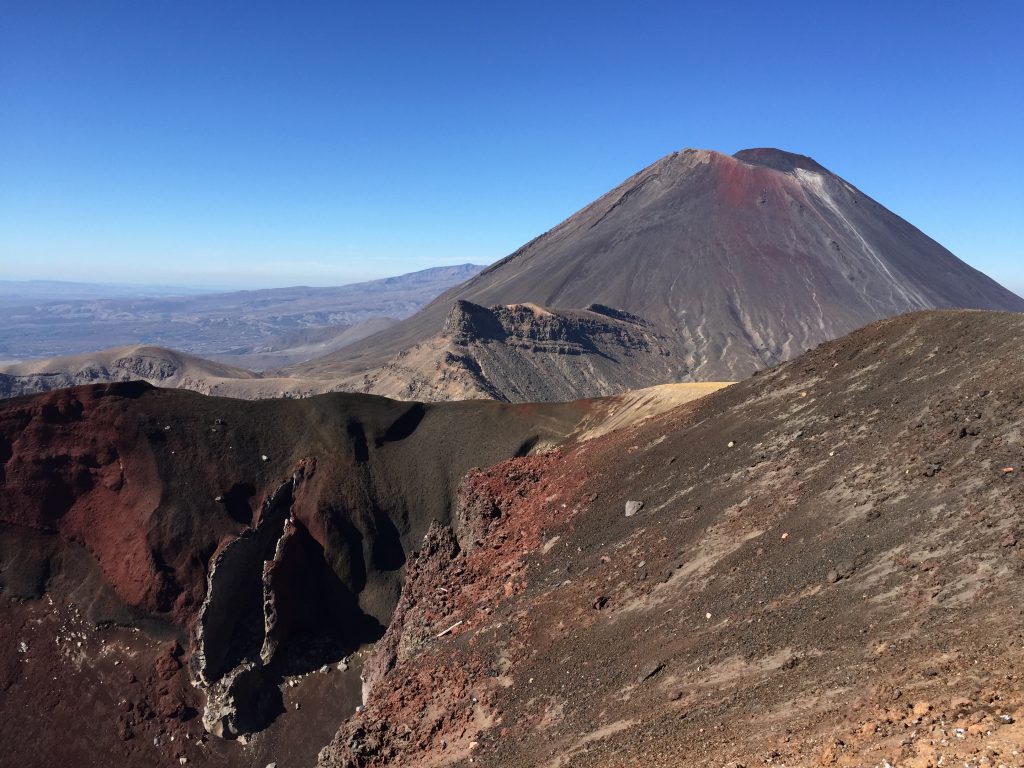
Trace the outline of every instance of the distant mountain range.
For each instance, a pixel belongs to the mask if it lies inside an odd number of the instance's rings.
[[[177,292],[167,289],[37,281],[22,282],[0,281],[0,304],[6,321],[0,329],[0,360],[21,360],[92,353],[115,346],[142,345],[166,347],[258,370],[292,364],[335,351],[412,314],[443,291],[475,275],[483,266],[464,264],[429,269],[389,278],[335,287],[296,287],[228,292]]]

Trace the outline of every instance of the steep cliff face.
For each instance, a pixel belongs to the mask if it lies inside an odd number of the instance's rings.
[[[972,268],[904,220],[810,158],[772,149],[744,150],[733,156],[690,148],[662,158],[582,210],[460,286],[448,291],[413,317],[363,343],[294,369],[295,375],[348,375],[375,370],[395,355],[438,334],[455,300],[486,306],[532,303],[543,307],[582,308],[597,303],[639,315],[668,338],[664,345],[672,352],[674,380],[737,380],[884,317],[921,309],[953,307],[1023,311],[1024,301]]]
[[[7,401],[0,408],[0,585],[5,641],[30,649],[3,669],[3,742],[12,760],[65,759],[77,765],[100,764],[119,754],[130,764],[152,764],[178,756],[197,760],[204,733],[246,741],[251,732],[265,733],[258,743],[235,751],[211,741],[206,748],[219,760],[269,763],[282,740],[302,742],[308,762],[359,700],[359,649],[381,637],[398,599],[406,556],[435,520],[447,525],[459,480],[468,469],[565,438],[587,410],[575,405],[531,409],[487,403],[428,406],[361,395],[331,395],[303,400],[248,402],[153,388],[140,382],[77,388]],[[18,746],[19,705],[56,721],[88,720],[87,709],[105,713],[100,726],[66,741],[59,730],[30,745]],[[294,705],[333,698],[316,716],[297,718]],[[348,668],[316,684],[297,685],[313,672],[340,664]],[[95,693],[77,700],[64,693],[80,683]],[[75,628],[53,621],[73,614]]]
[[[452,306],[440,334],[404,352],[367,377],[351,379],[351,386],[367,392],[401,398],[433,401],[480,398],[514,402],[555,401],[619,394],[630,389],[655,385],[675,378],[676,362],[669,351],[669,340],[642,318],[595,304],[583,310],[551,310],[531,304],[485,307],[461,300]]]

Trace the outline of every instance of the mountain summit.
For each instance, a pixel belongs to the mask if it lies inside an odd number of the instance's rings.
[[[641,317],[666,336],[676,380],[738,379],[881,318],[916,310],[951,307],[1024,311],[1024,300],[966,264],[929,237],[809,157],[768,148],[742,150],[731,156],[708,150],[686,149],[663,157],[561,223],[460,286],[451,289],[411,318],[339,353],[300,366],[296,371],[305,375],[357,376],[382,366],[399,353],[439,333],[455,300],[463,299],[485,307],[529,303],[551,309],[580,309],[596,303]]]

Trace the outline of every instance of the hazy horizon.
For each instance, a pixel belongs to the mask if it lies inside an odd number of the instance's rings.
[[[49,278],[0,278],[0,294],[6,286],[43,286],[48,285],[66,288],[77,286],[84,288],[100,289],[109,288],[115,294],[120,296],[136,295],[140,292],[152,292],[170,296],[176,291],[189,294],[198,293],[218,293],[305,288],[333,288],[370,282],[448,267],[470,266],[487,267],[485,263],[461,262],[452,264],[441,264],[431,267],[393,274],[382,274],[371,278],[336,282],[275,284],[249,286],[237,283],[175,284],[156,282],[122,282],[114,280],[69,280]]]
[[[27,285],[35,283],[46,283],[70,286],[76,285],[98,288],[110,288],[115,291],[110,294],[96,294],[97,298],[137,296],[141,292],[151,292],[166,296],[174,296],[177,292],[183,295],[207,293],[221,293],[298,288],[321,288],[338,287],[394,277],[399,275],[381,275],[381,277],[337,283],[312,284],[300,283],[288,285],[277,284],[253,287],[226,285],[171,285],[159,283],[133,283],[73,281],[42,279],[0,279],[0,295],[4,294],[3,287],[10,285]],[[1000,283],[1005,288],[1024,298],[1024,283]],[[458,266],[456,265],[438,265],[442,266]]]

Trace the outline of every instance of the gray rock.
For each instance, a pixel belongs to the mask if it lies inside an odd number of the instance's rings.
[[[644,502],[631,500],[625,503],[625,517],[632,517],[644,508]]]
[[[642,683],[654,677],[663,671],[665,665],[662,663],[655,663],[646,668],[641,674],[639,678],[639,682]]]
[[[268,715],[268,695],[271,684],[266,680],[262,668],[247,660],[205,690],[207,698],[202,717],[203,727],[212,735],[226,739],[238,738],[259,729],[264,726]]]

